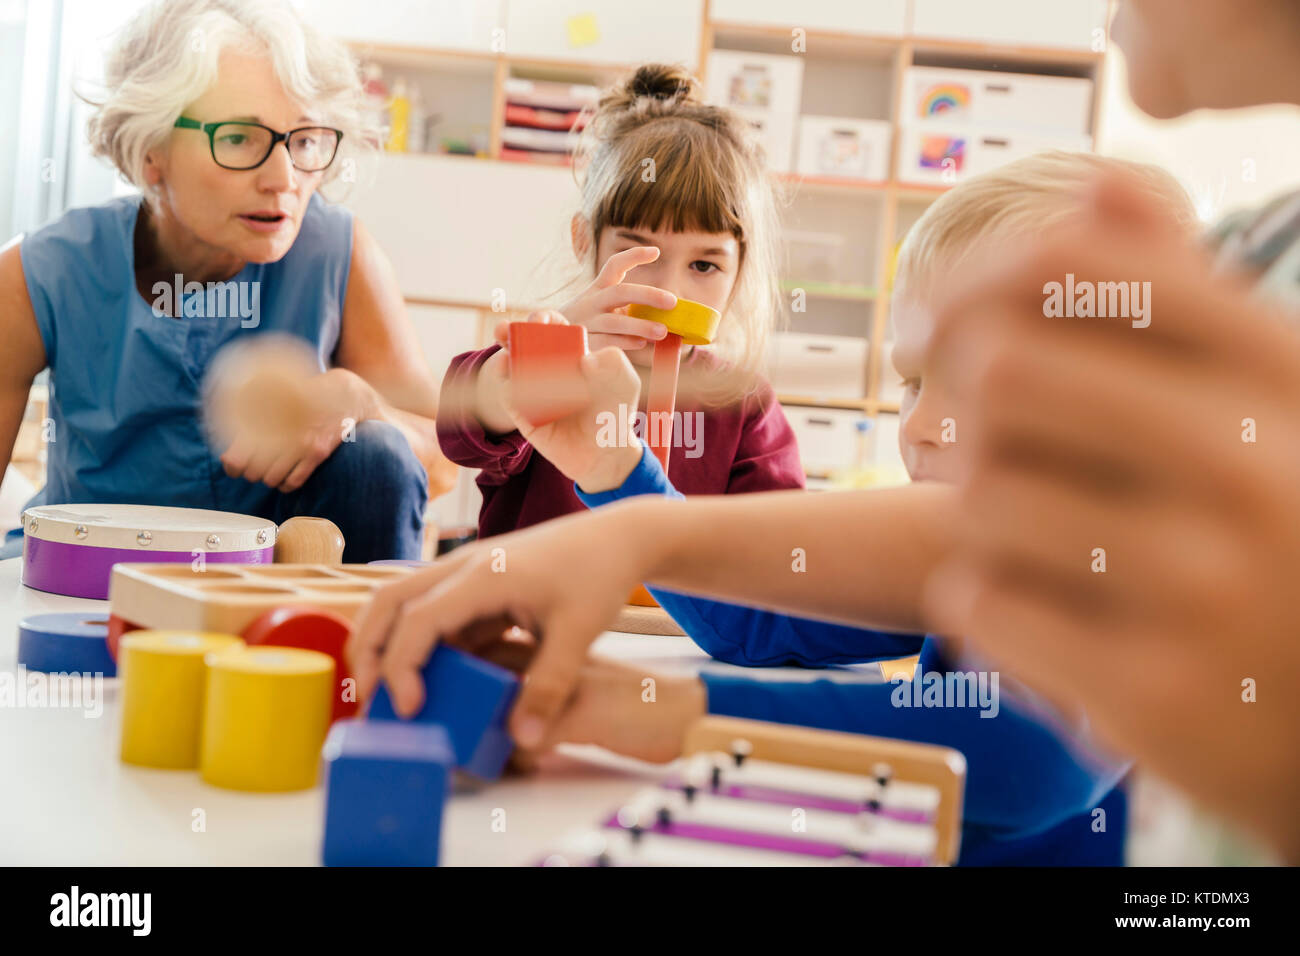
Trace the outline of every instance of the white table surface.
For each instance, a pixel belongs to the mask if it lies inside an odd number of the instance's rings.
[[[317,865],[324,812],[324,788],[285,794],[247,794],[206,785],[195,771],[153,770],[125,765],[118,759],[120,681],[105,679],[101,715],[89,716],[84,708],[0,707],[0,865]],[[518,865],[534,863],[567,831],[595,824],[641,786],[663,774],[664,768],[619,757],[597,748],[565,746],[534,774],[507,778],[473,792],[457,791],[444,809],[441,857],[449,865]],[[21,586],[21,559],[0,560],[0,679],[23,683],[16,659],[18,621],[31,613],[83,611],[107,615],[107,602],[68,598],[32,590]],[[648,672],[697,672],[708,659],[688,638],[605,633],[593,651],[617,660],[644,662]],[[822,672],[744,669],[748,677],[807,679]],[[878,667],[871,665],[840,674],[852,680],[880,680]],[[203,810],[205,830],[194,832],[195,810]],[[493,830],[500,811],[505,813],[504,833]],[[708,663],[709,670],[732,668]]]

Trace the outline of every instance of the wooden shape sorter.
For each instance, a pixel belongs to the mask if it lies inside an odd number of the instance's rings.
[[[331,611],[351,620],[379,586],[406,577],[412,569],[395,566],[286,564],[226,565],[195,570],[189,565],[140,564],[128,563],[114,566],[109,597],[112,616],[139,628],[217,632],[238,635],[265,612],[283,605],[313,607]]]

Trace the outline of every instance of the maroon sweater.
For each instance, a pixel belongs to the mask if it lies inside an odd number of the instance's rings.
[[[451,361],[443,383],[443,401],[438,414],[438,437],[443,452],[453,463],[482,470],[476,481],[484,499],[479,521],[479,536],[484,539],[586,509],[573,490],[575,485],[516,432],[490,437],[464,406],[474,392],[473,383],[483,362],[500,348],[496,346],[462,354]],[[704,409],[695,452],[676,439],[670,452],[669,474],[674,486],[685,495],[731,494],[804,487],[804,474],[794,434],[769,384],[765,383],[738,405]],[[695,370],[706,372],[720,361],[708,350],[694,349],[682,359],[684,373],[688,363],[700,363]]]

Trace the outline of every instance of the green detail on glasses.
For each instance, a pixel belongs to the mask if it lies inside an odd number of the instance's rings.
[[[261,124],[247,121],[229,121],[205,123],[182,115],[174,124],[176,128],[199,130],[208,134],[212,158],[221,167],[233,170],[251,170],[263,164],[278,143],[285,143],[293,166],[302,172],[321,172],[332,163],[343,135],[342,131],[326,127],[303,127],[281,133]]]

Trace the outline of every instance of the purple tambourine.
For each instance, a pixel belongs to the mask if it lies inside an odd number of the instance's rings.
[[[107,600],[112,566],[124,562],[190,563],[197,562],[253,564],[272,563],[277,528],[274,523],[261,518],[217,511],[136,505],[74,504],[33,507],[24,512],[23,584],[34,589],[74,597]]]

